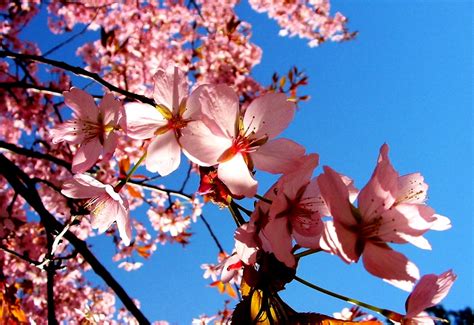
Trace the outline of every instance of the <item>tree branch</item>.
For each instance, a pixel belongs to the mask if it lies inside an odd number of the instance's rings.
[[[15,153],[23,155],[28,157],[42,159],[50,161],[56,164],[66,168],[69,171],[71,171],[71,163],[67,162],[64,160],[53,156],[48,154],[46,154],[29,149],[23,148],[24,147],[19,147],[13,144],[0,140],[0,148],[4,148]]]
[[[155,106],[156,104],[154,100],[142,95],[136,94],[122,89],[114,85],[103,79],[96,73],[90,72],[82,68],[75,66],[70,65],[64,62],[50,59],[40,56],[28,54],[17,53],[9,51],[5,51],[1,50],[0,53],[0,58],[8,57],[14,59],[24,61],[32,61],[46,64],[60,68],[64,70],[69,71],[79,76],[86,78],[91,79],[107,88],[111,91],[113,91],[135,100]]]
[[[53,229],[59,233],[64,227],[44,206],[32,180],[20,169],[12,162],[0,153],[0,172],[7,180],[17,193],[18,192],[39,215],[44,226],[48,229]],[[95,273],[103,279],[106,283],[115,293],[126,307],[137,320],[141,324],[151,324],[148,320],[138,308],[130,297],[122,287],[109,272],[100,262],[89,249],[86,242],[81,240],[68,230],[64,236],[77,250],[91,266]]]

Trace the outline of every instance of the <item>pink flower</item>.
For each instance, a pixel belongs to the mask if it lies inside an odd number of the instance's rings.
[[[158,105],[155,107],[147,104],[137,103],[129,103],[124,106],[127,113],[127,120],[128,136],[135,139],[153,139],[148,147],[146,161],[146,168],[152,172],[158,172],[160,175],[165,176],[176,170],[180,164],[181,156],[181,148],[179,142],[181,131],[195,117],[195,112],[192,107],[187,105],[188,85],[184,72],[175,67],[172,69],[165,70],[159,69],[154,78],[154,99]]]
[[[387,243],[410,243],[423,249],[431,249],[429,243],[422,235],[430,229],[441,230],[449,228],[449,219],[435,214],[434,210],[424,204],[428,187],[420,174],[411,174],[400,177],[391,164],[388,157],[388,147],[385,143],[381,148],[377,166],[369,182],[360,192],[358,198],[358,209],[351,204],[348,190],[339,175],[329,167],[325,166],[323,174],[319,176],[318,181],[323,197],[334,220],[326,223],[325,232],[321,242],[323,248],[340,256],[346,263],[357,262],[362,254],[365,268],[371,273],[400,288],[409,291],[419,276],[418,268],[403,255],[391,249]]]
[[[239,108],[239,99],[237,95],[230,87],[223,85],[204,85],[195,90],[191,95],[188,102],[189,106],[199,109],[202,114],[201,120],[191,123],[183,131],[181,142],[190,159],[201,166],[210,166],[218,164],[218,176],[234,195],[255,196],[257,189],[257,182],[252,175],[253,167],[272,173],[283,173],[294,167],[294,162],[304,155],[304,148],[292,141],[287,139],[272,140],[285,129],[293,118],[295,109],[293,103],[289,102],[284,94],[278,93],[267,94],[254,100],[242,114]]]
[[[327,209],[324,200],[322,200],[316,179],[311,180],[312,174],[318,163],[318,154],[312,154],[301,159],[295,170],[282,176],[276,185],[274,191],[276,195],[272,202],[269,212],[268,223],[264,226],[262,231],[272,248],[272,251],[279,260],[283,262],[289,267],[294,267],[296,262],[292,253],[293,241],[293,237],[301,247],[315,248],[319,247],[319,237],[323,229],[322,216],[328,215]]]
[[[123,125],[125,114],[123,108],[118,100],[117,101],[111,93],[105,95],[97,108],[92,96],[77,88],[71,88],[71,90],[63,93],[66,103],[73,111],[75,118],[57,126],[52,131],[52,143],[58,143],[64,141],[74,144],[81,144],[74,156],[72,163],[72,169],[73,173],[81,173],[86,171],[96,163],[101,153],[103,161],[111,158],[117,145],[118,137],[116,131],[124,129],[125,125]]]
[[[434,274],[431,274],[423,276],[414,288],[411,294],[409,295],[405,304],[406,308],[406,315],[401,320],[397,319],[395,320],[408,325],[423,324],[427,325],[430,324],[434,324],[434,318],[428,315],[424,310],[440,303],[446,296],[449,292],[453,284],[457,277],[450,269],[438,276]]]
[[[111,185],[105,184],[85,174],[76,174],[73,178],[64,182],[61,193],[68,197],[78,199],[89,199],[85,207],[90,209],[91,213],[91,224],[93,228],[98,229],[100,233],[106,231],[114,221],[116,221],[120,236],[125,245],[129,245],[131,240],[131,228],[130,224],[128,202],[121,197],[114,189]]]

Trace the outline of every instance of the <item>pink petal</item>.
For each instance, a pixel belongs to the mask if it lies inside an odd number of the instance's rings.
[[[155,133],[157,129],[166,125],[168,121],[152,106],[147,104],[137,103],[126,103],[125,107],[127,122],[127,135],[134,139],[146,139],[154,137]]]
[[[118,140],[118,136],[116,132],[110,132],[109,134],[105,135],[105,137],[103,147],[103,155],[102,160],[107,161],[111,159],[114,153],[117,146]]]
[[[319,176],[317,180],[321,193],[329,209],[331,215],[333,216],[336,223],[340,223],[348,227],[352,227],[357,225],[356,220],[352,214],[349,199],[349,193],[347,188],[339,174],[329,167],[324,165],[324,173]]]
[[[377,236],[386,241],[392,241],[397,242],[397,234],[402,233],[414,236],[420,236],[422,235],[431,228],[431,222],[427,222],[424,215],[432,215],[433,211],[430,207],[419,204],[400,204],[384,212],[381,217],[381,223]]]
[[[313,178],[307,187],[305,191],[303,196],[304,200],[300,204],[304,205],[304,207],[310,210],[320,216],[320,217],[329,216],[330,212],[328,207],[322,196],[321,191],[318,184],[317,178]]]
[[[68,180],[64,182],[62,188],[61,193],[68,197],[72,198],[81,199],[90,198],[104,193],[104,188],[106,185],[85,174],[76,174],[73,178]]]
[[[94,165],[97,161],[102,150],[102,145],[100,141],[97,137],[83,143],[78,149],[73,158],[72,165],[72,173],[81,173],[86,171]]]
[[[398,190],[396,196],[396,201],[406,203],[424,203],[426,199],[427,194],[428,186],[424,181],[424,179],[422,175],[418,173],[414,173],[399,177],[398,182]]]
[[[257,189],[258,184],[251,174],[244,160],[243,156],[238,152],[233,158],[223,163],[219,164],[218,169],[218,176],[234,195],[243,195],[247,197],[252,197],[256,195]]]
[[[146,161],[146,168],[152,172],[158,172],[161,176],[165,176],[176,170],[179,166],[181,157],[181,149],[176,139],[176,136],[173,130],[167,132],[159,135],[154,138],[148,147]]]
[[[387,244],[377,244],[370,241],[367,241],[364,246],[363,261],[366,270],[373,275],[381,278],[393,285],[403,290],[407,291],[411,290],[415,281],[420,278],[418,268],[402,254],[393,250]]]
[[[451,223],[450,219],[444,216],[437,214],[435,214],[433,215],[434,221],[432,221],[431,230],[442,231],[446,230],[451,228]]]
[[[116,217],[116,221],[120,236],[125,246],[131,245],[130,244],[132,236],[132,232],[131,227],[129,215],[128,202],[125,200],[119,207],[118,213]]]
[[[122,106],[120,101],[116,100],[114,96],[110,93],[106,93],[103,98],[99,105],[99,110],[102,115],[103,125],[108,125],[117,126],[121,115],[121,108]]]
[[[248,223],[243,225],[237,229],[234,236],[235,240],[235,247],[236,253],[240,260],[244,263],[248,265],[254,265],[256,262],[257,253],[259,249],[259,246],[256,239],[257,237],[255,225],[251,223]]]
[[[94,211],[95,206],[92,206],[93,210],[91,213],[91,225],[93,229],[98,229],[99,233],[105,232],[112,224],[115,220],[116,216],[120,213],[120,204],[108,196],[107,197],[103,197],[96,201],[96,205],[102,205],[95,210]]]
[[[261,230],[262,234],[268,241],[271,247],[270,252],[274,253],[275,257],[282,262],[287,266],[291,268],[295,267],[296,263],[294,256],[291,251],[292,251],[292,239],[290,234],[288,222],[287,218],[278,218],[268,222],[268,224]]]
[[[263,170],[272,173],[276,174],[289,172],[295,169],[295,166],[304,155],[305,151],[304,147],[288,139],[280,138],[282,139],[271,140],[259,147],[257,151],[251,153],[250,155],[257,169]]]
[[[246,135],[253,133],[256,139],[265,137],[272,139],[281,133],[289,124],[294,117],[295,109],[295,104],[288,101],[286,95],[282,93],[269,93],[253,100],[246,110],[244,117],[244,127],[246,131]]]
[[[396,196],[398,192],[398,174],[392,166],[388,157],[388,147],[385,143],[381,148],[377,165],[371,178],[366,186],[360,191],[358,199],[360,212],[366,222],[370,222],[381,213],[391,207],[395,201]]]
[[[339,256],[344,262],[349,263],[358,262],[360,255],[359,240],[357,233],[354,232],[346,228],[341,224],[329,221],[324,223],[324,227],[321,238],[320,243],[321,248]]]
[[[236,136],[236,124],[239,112],[239,100],[237,94],[229,87],[225,85],[204,85],[199,87],[189,96],[187,104],[195,110],[200,110],[203,115],[202,119],[209,129],[217,136],[231,138]]]
[[[292,227],[292,234],[295,239],[300,246],[305,247],[311,248],[315,248],[319,247],[319,241],[322,233],[324,229],[322,220],[318,214],[314,214],[309,216],[291,216],[290,220]]]
[[[240,261],[238,256],[234,253],[234,254],[226,258],[222,271],[221,276],[221,281],[224,283],[228,283],[234,276],[238,270],[233,267],[234,265],[239,263]]]
[[[179,140],[183,148],[183,150],[190,160],[201,166],[211,166],[218,163],[218,158],[232,145],[232,141],[230,138],[217,136],[201,121],[196,121],[188,124],[186,128],[182,129],[182,135]]]
[[[72,87],[69,91],[63,92],[64,97],[66,105],[70,107],[73,111],[78,119],[90,121],[97,122],[99,112],[92,96],[80,89]]]
[[[270,217],[274,217],[280,213],[290,208],[289,205],[296,204],[300,202],[293,202],[297,198],[298,193],[301,196],[304,189],[309,183],[314,170],[318,163],[318,154],[313,154],[300,158],[299,162],[292,172],[290,172],[282,176],[278,182],[277,187],[277,194],[270,209]]]
[[[176,67],[171,67],[166,70],[160,69],[158,71],[154,77],[154,92],[153,96],[157,104],[163,105],[176,114],[182,99],[188,95],[188,83],[184,72]]]
[[[440,303],[448,293],[457,277],[450,269],[440,275],[431,274],[423,276],[417,284],[407,299],[406,303],[407,317],[413,317],[418,315],[424,311],[427,308],[431,307]]]
[[[51,134],[52,142],[56,144],[57,143],[64,141],[74,144],[78,144],[84,142],[84,132],[80,132],[80,123],[76,120],[72,120],[57,125],[50,130]]]

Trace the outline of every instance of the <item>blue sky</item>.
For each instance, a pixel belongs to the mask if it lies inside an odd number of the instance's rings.
[[[350,19],[349,28],[360,32],[354,41],[338,44],[325,44],[318,48],[309,48],[304,40],[278,37],[278,26],[263,15],[251,11],[245,1],[237,9],[241,18],[252,23],[254,32],[253,41],[264,49],[262,62],[255,70],[255,78],[267,84],[275,70],[284,74],[294,64],[310,75],[310,84],[301,92],[312,96],[311,100],[302,104],[294,121],[284,135],[304,145],[308,152],[318,152],[322,165],[328,165],[354,179],[358,188],[363,188],[374,168],[380,146],[385,142],[389,144],[392,163],[401,174],[421,171],[430,187],[428,203],[439,213],[450,217],[454,226],[451,230],[426,234],[433,247],[431,252],[404,245],[395,246],[417,264],[423,274],[438,273],[453,268],[458,278],[450,294],[443,302],[448,309],[458,309],[474,305],[473,288],[473,164],[473,98],[473,57],[472,3],[468,1],[332,1],[332,8],[345,14]],[[107,240],[93,239],[93,251],[104,261],[130,294],[140,300],[145,314],[152,320],[164,319],[177,324],[186,324],[201,313],[214,314],[222,305],[223,297],[202,278],[201,263],[214,263],[217,251],[201,221],[192,227],[194,235],[190,246],[161,246],[141,270],[129,273],[117,268],[110,258],[114,248]],[[381,307],[403,312],[407,294],[368,274],[360,264],[348,266],[334,256],[317,254],[303,259],[298,269],[299,276],[323,287]],[[330,314],[348,305],[296,283],[291,283],[282,294],[286,302],[296,310]],[[228,251],[232,250],[234,225],[229,213],[212,206],[206,206],[204,213]],[[260,192],[264,192],[275,178],[262,174]],[[39,40],[47,50],[52,44],[46,35]],[[79,62],[58,52],[54,57],[71,62]],[[138,212],[131,215],[139,219],[145,217]]]

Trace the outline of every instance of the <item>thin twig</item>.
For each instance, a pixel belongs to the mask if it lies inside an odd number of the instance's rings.
[[[103,79],[96,73],[91,72],[79,67],[70,65],[64,62],[50,59],[46,58],[42,56],[27,54],[18,53],[9,51],[0,51],[0,58],[4,58],[7,57],[20,60],[27,61],[32,61],[46,64],[60,68],[64,70],[69,71],[77,75],[82,77],[91,79],[107,88],[111,91],[113,91],[135,100],[155,106],[156,104],[154,100],[142,95],[136,94],[122,89],[114,85]]]
[[[23,148],[7,142],[0,140],[0,148],[4,148],[12,152],[26,156],[31,158],[35,158],[47,160],[64,167],[69,171],[71,171],[71,163],[59,158],[53,156],[48,154],[46,154],[29,149]]]
[[[201,214],[200,216],[209,232],[211,236],[219,250],[220,253],[224,253],[224,249],[223,248],[213,231],[210,225],[204,216],[204,215]]]

